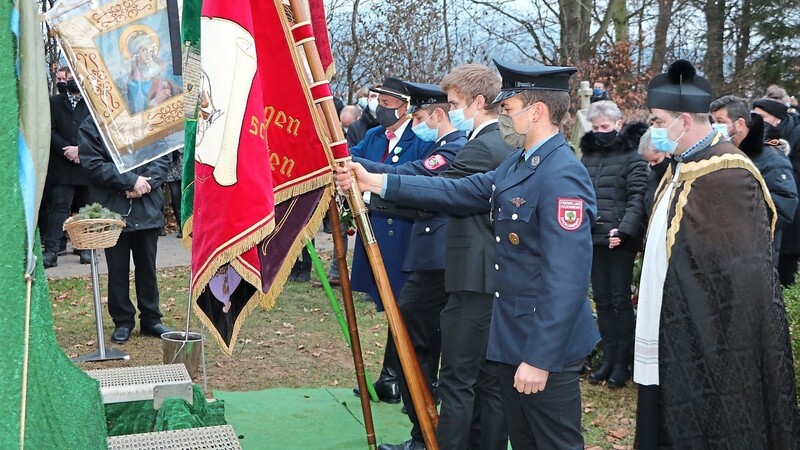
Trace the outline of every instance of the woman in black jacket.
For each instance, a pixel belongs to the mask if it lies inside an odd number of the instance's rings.
[[[592,125],[592,131],[585,134],[581,140],[582,161],[592,179],[597,199],[597,222],[592,226],[593,252],[591,283],[597,314],[597,322],[604,346],[604,358],[602,364],[589,378],[590,382],[608,381],[609,386],[623,387],[630,376],[628,365],[632,350],[635,326],[633,307],[631,301],[631,287],[635,257],[640,248],[643,231],[644,197],[648,181],[647,163],[638,154],[639,140],[647,129],[647,125],[639,122],[623,126],[622,115],[618,107],[612,101],[600,101],[590,105],[587,116]]]

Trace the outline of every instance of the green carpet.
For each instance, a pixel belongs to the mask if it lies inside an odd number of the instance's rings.
[[[331,389],[300,388],[296,389],[281,388],[249,392],[228,392],[214,391],[214,397],[225,402],[225,418],[239,436],[243,450],[284,449],[357,449],[368,448],[359,398],[353,395],[352,390],[343,388]],[[408,439],[411,425],[406,415],[401,412],[401,405],[372,402],[371,406],[377,444],[402,442]]]

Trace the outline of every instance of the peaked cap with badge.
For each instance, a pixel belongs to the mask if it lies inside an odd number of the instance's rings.
[[[550,66],[539,65],[535,66],[504,62],[493,59],[502,79],[501,93],[495,98],[493,103],[497,103],[512,97],[524,91],[529,90],[569,91],[569,79],[578,69],[574,67]]]
[[[669,111],[693,113],[707,113],[712,99],[712,89],[710,84],[705,78],[698,76],[695,67],[687,60],[677,60],[670,65],[667,72],[655,76],[648,85],[647,100],[647,108],[655,108]]]
[[[399,99],[407,103],[410,101],[410,96],[405,84],[403,81],[397,78],[387,77],[380,86],[374,86],[369,88],[370,91],[391,96]]]
[[[409,112],[413,112],[437,103],[446,103],[448,102],[446,93],[437,85],[425,83],[403,82],[407,92],[410,96],[410,105]]]

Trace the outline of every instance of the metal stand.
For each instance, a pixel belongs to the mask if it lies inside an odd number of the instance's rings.
[[[91,270],[93,290],[93,297],[96,323],[98,350],[90,353],[73,358],[74,362],[91,362],[122,359],[127,360],[130,358],[128,354],[114,348],[105,349],[102,312],[102,307],[100,299],[99,263],[96,249],[91,249]]]

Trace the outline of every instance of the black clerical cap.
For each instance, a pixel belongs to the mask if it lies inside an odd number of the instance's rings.
[[[542,65],[533,66],[502,62],[495,59],[493,61],[502,77],[502,86],[500,94],[494,99],[494,103],[500,102],[524,91],[532,90],[569,91],[569,79],[578,69],[574,67],[546,66]]]
[[[712,89],[710,84],[705,78],[698,76],[694,67],[688,60],[678,60],[670,65],[667,72],[656,76],[649,82],[647,97],[647,108],[654,108],[677,112],[700,113],[707,113],[712,99]]]
[[[433,84],[408,82],[404,82],[405,87],[410,96],[410,112],[438,103],[446,103],[448,102],[446,93],[438,86]]]
[[[409,102],[410,98],[409,94],[402,80],[388,76],[380,87],[373,86],[369,89],[370,91],[391,96],[399,99],[405,102]]]

